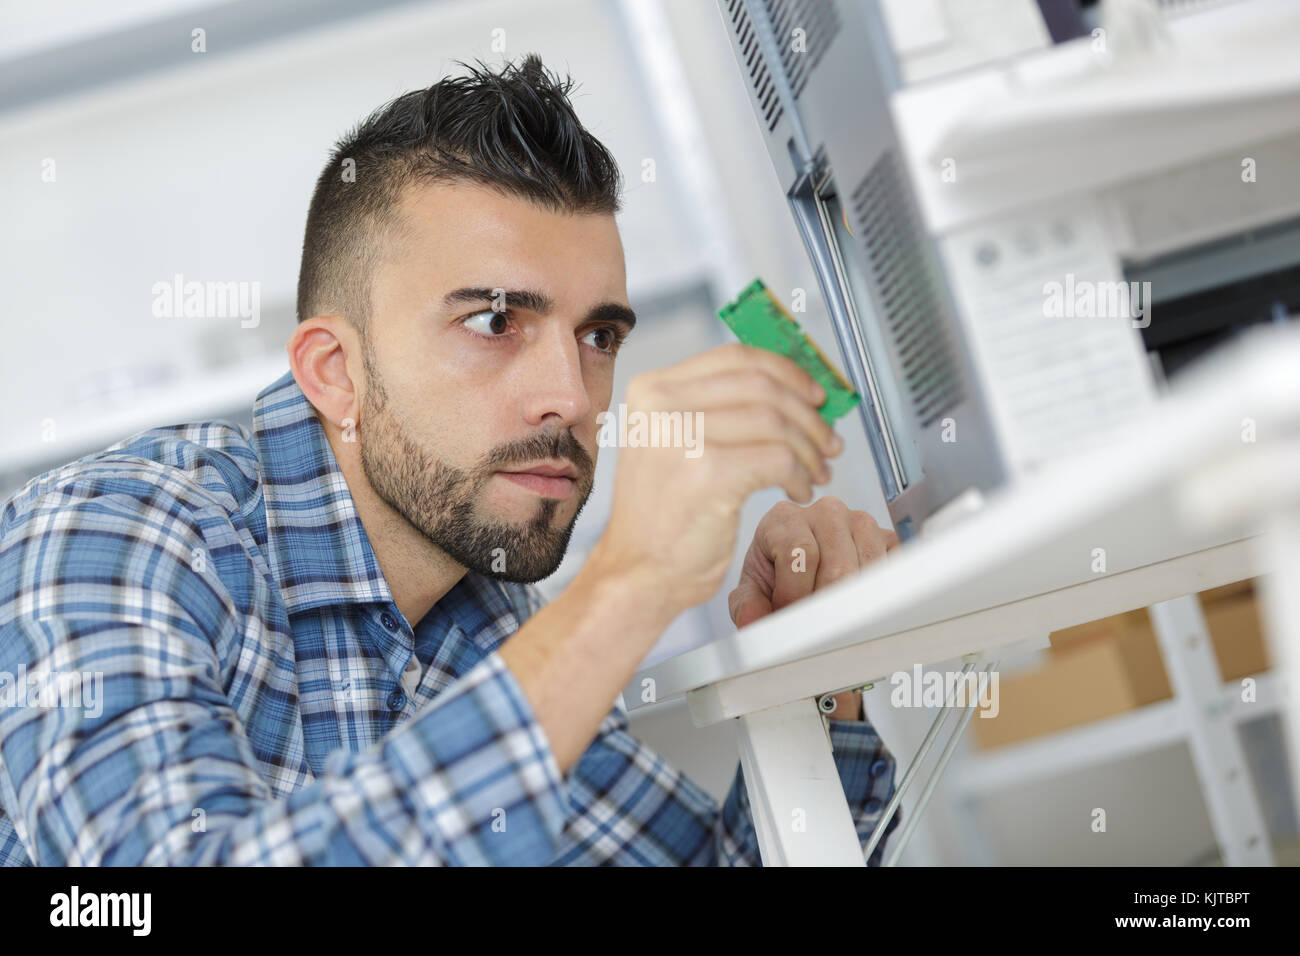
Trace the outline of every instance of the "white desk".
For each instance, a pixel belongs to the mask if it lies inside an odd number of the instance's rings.
[[[741,718],[741,756],[765,864],[864,864],[816,698],[827,692],[883,679],[895,671],[972,654],[988,657],[999,649],[1055,630],[1269,572],[1263,587],[1273,660],[1284,683],[1294,686],[1300,636],[1300,401],[1300,329],[1263,329],[1197,376],[1189,376],[1151,413],[1102,450],[1060,462],[998,494],[958,525],[917,539],[867,569],[735,633],[636,674],[629,708],[686,695],[696,726]],[[1162,638],[1198,623],[1183,601],[1154,614]],[[1300,768],[1300,725],[1293,705],[1285,716],[1292,766]],[[1098,549],[1104,549],[1105,572],[1094,571]],[[1246,421],[1253,423],[1255,441],[1242,440]]]

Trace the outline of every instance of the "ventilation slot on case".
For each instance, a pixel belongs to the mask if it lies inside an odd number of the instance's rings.
[[[926,429],[964,398],[959,366],[940,314],[942,307],[917,214],[912,208],[906,186],[892,151],[883,154],[852,195],[854,211],[864,231],[862,238],[869,275],[877,295],[880,312],[893,345],[904,388],[919,426]]]
[[[740,60],[748,76],[760,114],[769,132],[773,131],[782,117],[783,109],[761,54],[759,41],[742,0],[727,0],[727,13],[730,18]]]
[[[824,0],[762,0],[763,12],[772,27],[781,56],[782,68],[795,98],[799,96],[811,75],[840,29],[841,22],[837,8]],[[783,108],[761,53],[759,40],[742,0],[726,0],[725,6],[740,54],[739,58],[747,74],[763,121],[768,132],[773,132],[783,116]],[[795,29],[802,30],[801,49],[795,49]]]
[[[808,79],[841,27],[837,5],[820,0],[765,0],[764,4],[781,52],[784,70],[796,99],[801,94]],[[801,50],[795,49],[795,29],[803,30]]]

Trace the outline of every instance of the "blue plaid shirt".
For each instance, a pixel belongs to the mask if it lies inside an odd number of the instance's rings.
[[[11,865],[182,864],[759,864],[756,837],[739,768],[723,806],[628,733],[627,713],[617,701],[580,759],[563,775],[523,692],[496,650],[544,603],[537,588],[467,573],[412,630],[397,608],[314,410],[288,373],[257,396],[253,431],[219,421],[154,428],[34,479],[6,503],[0,522],[0,863]],[[868,722],[830,721],[835,756],[863,843],[893,790],[895,762]]]

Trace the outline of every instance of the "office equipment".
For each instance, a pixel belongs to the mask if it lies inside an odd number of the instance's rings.
[[[1286,173],[1300,163],[1300,8],[1280,0],[1208,4],[1162,14],[1158,31],[1133,35],[1122,28],[1054,44],[1037,5],[1026,0],[905,4],[870,0],[718,0],[772,162],[816,272],[850,381],[864,397],[860,412],[894,525],[902,538],[976,508],[990,490],[1027,475],[1059,456],[1105,442],[1117,426],[1152,407],[1161,358],[1169,374],[1243,324],[1286,319],[1300,303],[1300,180]]]
[[[1190,740],[1199,775],[1215,777],[1205,801],[1225,860],[1230,864],[1272,862],[1247,774],[1230,770],[1243,766],[1233,727],[1249,708],[1225,706],[1235,689],[1217,682],[1210,641],[1192,593],[1262,575],[1270,649],[1279,681],[1260,687],[1260,710],[1284,711],[1290,767],[1300,767],[1300,602],[1300,495],[1294,481],[1300,436],[1300,327],[1256,330],[1211,368],[1185,377],[1148,417],[1132,421],[1110,446],[1073,455],[991,495],[985,509],[729,636],[635,674],[630,688],[652,680],[659,701],[685,697],[696,725],[741,719],[740,751],[766,864],[863,864],[816,700],[826,691],[882,681],[894,671],[966,657],[969,664],[998,658],[1002,649],[1078,623],[1149,605],[1166,658],[1178,703],[1160,715]],[[1259,442],[1242,442],[1235,426],[1249,414],[1259,425]],[[1101,541],[1111,557],[1106,572],[1095,572],[1091,555]],[[791,808],[806,808],[806,830],[791,829]],[[1180,657],[1169,653],[1175,644],[1192,648]],[[628,693],[628,708],[647,706]]]
[[[733,635],[642,672],[664,697],[686,696],[696,724],[741,718],[741,753],[767,862],[862,862],[847,838],[816,701],[828,688],[853,686],[905,668],[965,657],[968,670],[1011,645],[1120,611],[1148,606],[1175,695],[1155,735],[1188,740],[1223,860],[1257,865],[1273,860],[1233,723],[1243,717],[1218,673],[1194,592],[1272,571],[1265,588],[1278,686],[1260,681],[1269,698],[1283,698],[1300,662],[1300,522],[1293,490],[1300,340],[1279,330],[1167,402],[1157,400],[1157,382],[1167,374],[1176,392],[1186,365],[1248,325],[1285,323],[1295,311],[1300,240],[1300,183],[1288,174],[1300,158],[1300,9],[1279,0],[1176,4],[1106,3],[1100,28],[1084,37],[1063,17],[1048,31],[1038,5],[1026,0],[839,0],[811,6],[792,0],[718,0],[770,155],[814,267],[850,379],[864,396],[861,413],[876,468],[900,538],[926,532],[896,556]],[[925,803],[970,714],[966,713],[926,777],[916,760],[905,776]],[[817,807],[820,830],[810,838],[781,825],[790,807]],[[1286,707],[1290,765],[1300,767],[1300,708]],[[942,715],[921,748],[937,743]],[[1271,436],[1254,444],[1264,418]]]
[[[798,324],[760,279],[756,279],[740,293],[737,299],[720,309],[718,314],[742,343],[765,349],[791,359],[821,385],[827,397],[817,411],[831,425],[860,402],[860,397],[850,384]]]

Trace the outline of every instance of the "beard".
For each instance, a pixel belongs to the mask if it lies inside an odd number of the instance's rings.
[[[362,346],[368,381],[362,401],[360,456],[364,472],[376,494],[444,553],[468,570],[499,580],[532,583],[552,575],[563,560],[576,520],[588,498],[594,478],[594,464],[589,454],[567,429],[542,434],[496,449],[476,468],[464,471],[441,460],[413,440],[395,417],[368,343]],[[522,524],[481,515],[476,506],[495,471],[514,465],[525,465],[539,459],[568,460],[575,466],[578,507],[565,528],[551,527],[555,514],[564,500],[539,497],[535,514]]]

